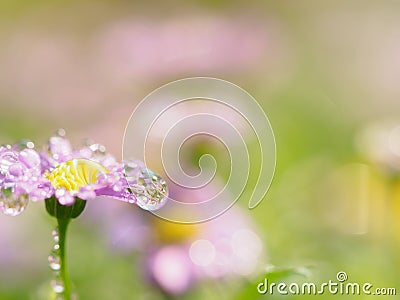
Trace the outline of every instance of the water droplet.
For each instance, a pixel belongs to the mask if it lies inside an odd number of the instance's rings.
[[[64,292],[64,285],[61,279],[60,279],[58,275],[56,278],[51,281],[51,284],[54,292],[58,294],[60,294]]]
[[[0,159],[1,157],[0,164],[0,169],[4,170],[2,171],[8,170],[8,169],[10,166],[18,161],[18,156],[15,152],[10,150],[11,151],[5,151],[2,153],[1,154]]]
[[[115,192],[119,192],[122,191],[122,187],[118,185],[114,185],[113,188],[113,189]]]
[[[130,176],[135,173],[136,169],[138,169],[138,164],[132,161],[125,161],[124,164],[124,171],[127,176]]]
[[[0,193],[0,210],[1,210],[3,214],[10,216],[17,216],[21,214],[25,209],[28,204],[28,198],[26,194],[14,194],[12,188],[8,188],[10,189],[3,189]]]
[[[13,147],[9,144],[4,144],[0,146],[1,147],[3,147],[9,150]]]
[[[91,144],[89,147],[92,152],[96,154],[104,154],[106,153],[106,149],[105,146],[104,146],[100,144],[94,143],[95,144]]]
[[[61,128],[60,128],[56,130],[55,134],[60,137],[64,137],[66,136],[66,132],[65,129]]]
[[[89,147],[96,142],[92,139],[88,138],[87,137],[84,141],[84,144],[88,147]]]
[[[54,271],[57,271],[61,269],[61,261],[58,252],[51,252],[53,253],[49,255],[48,259],[50,268]]]
[[[33,149],[35,146],[33,142],[29,140],[25,139],[23,140],[21,140],[15,144],[14,143],[14,148],[18,150],[31,149]]]
[[[18,156],[18,160],[23,163],[23,164],[29,168],[34,168],[40,165],[41,160],[39,154],[35,151],[31,149],[25,149],[21,151]]]
[[[23,175],[24,169],[23,165],[19,163],[15,163],[11,165],[10,165],[8,169],[9,174],[14,177],[18,177]]]
[[[58,230],[53,230],[52,233],[53,239],[58,245],[59,239],[59,235]]]
[[[59,242],[59,233],[57,229],[53,229],[52,234],[53,240],[55,243],[53,247],[49,256],[48,255],[48,260],[50,268],[54,271],[59,271],[61,268],[61,263],[60,254],[59,247],[60,249]],[[56,275],[58,275],[58,272],[56,272]]]
[[[158,175],[152,171],[146,168],[136,168],[136,174],[132,174],[132,170],[129,170],[129,177],[126,178],[130,186],[131,192],[136,196],[137,200],[137,205],[146,210],[154,210],[158,209],[166,203],[168,192],[166,182]]]

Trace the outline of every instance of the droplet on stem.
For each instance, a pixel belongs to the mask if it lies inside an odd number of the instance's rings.
[[[58,229],[57,231],[56,229],[52,231],[53,240],[58,244],[59,240],[59,236]]]
[[[57,271],[61,269],[61,260],[58,251],[54,251],[54,249],[51,254],[48,257],[49,264],[50,268],[54,271]]]
[[[51,284],[54,292],[58,294],[60,294],[64,292],[64,285],[61,279],[57,276],[56,278],[51,281]]]

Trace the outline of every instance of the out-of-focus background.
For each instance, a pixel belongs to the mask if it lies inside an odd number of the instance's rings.
[[[400,64],[400,3],[393,1],[260,1],[249,2],[220,0],[173,2],[148,1],[135,3],[128,1],[22,1],[0,0],[0,143],[11,143],[25,137],[42,144],[58,128],[64,128],[69,138],[77,145],[88,137],[105,145],[108,151],[120,159],[124,128],[136,104],[151,91],[165,83],[188,76],[208,76],[221,78],[242,86],[257,99],[268,116],[274,130],[277,146],[277,170],[269,194],[261,205],[250,212],[242,202],[219,220],[195,226],[167,223],[142,212],[138,208],[102,200],[90,204],[84,214],[71,225],[68,244],[70,273],[80,299],[274,299],[271,295],[257,296],[256,286],[274,266],[279,269],[274,274],[282,280],[324,282],[335,278],[338,271],[346,271],[350,282],[370,282],[376,287],[396,287],[399,293],[400,245]],[[0,215],[0,299],[39,299],[49,285],[51,274],[47,261],[54,221],[45,213],[42,203],[30,203],[27,211],[16,219]],[[213,152],[207,141],[192,145],[198,153]],[[325,294],[322,299],[335,299],[342,296]],[[308,296],[292,296],[300,299]]]

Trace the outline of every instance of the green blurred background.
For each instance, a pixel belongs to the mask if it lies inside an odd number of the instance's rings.
[[[228,80],[244,88],[257,99],[270,119],[277,143],[277,168],[273,184],[264,202],[254,210],[247,211],[246,202],[239,203],[256,225],[268,259],[259,263],[262,271],[248,278],[204,280],[192,286],[186,293],[176,296],[166,294],[148,281],[142,271],[143,256],[136,252],[120,253],[108,245],[107,235],[96,227],[104,218],[99,210],[95,218],[84,215],[71,226],[68,252],[72,278],[81,299],[161,299],[174,297],[188,299],[272,299],[281,297],[268,295],[257,296],[255,285],[265,277],[267,264],[283,268],[307,268],[309,275],[306,279],[293,273],[284,280],[323,282],[335,278],[338,271],[345,271],[352,282],[370,282],[377,287],[395,287],[399,292],[400,242],[400,186],[398,180],[400,153],[400,87],[400,3],[395,1],[178,1],[165,2],[149,1],[136,3],[129,1],[0,1],[0,143],[10,143],[25,137],[42,144],[57,128],[63,127],[75,144],[89,137],[105,145],[119,159],[124,128],[136,104],[150,92],[162,84],[189,76],[210,76]],[[40,299],[40,289],[46,290],[51,276],[46,260],[51,244],[50,233],[55,221],[46,215],[41,203],[31,203],[28,210],[18,218],[0,216],[0,299]],[[340,298],[345,296],[324,294],[323,299]],[[373,128],[383,128],[378,139]],[[361,299],[377,296],[347,296]],[[379,296],[384,299],[397,299],[396,296]],[[199,151],[204,151],[204,145],[199,145]],[[298,299],[310,296],[291,296]]]

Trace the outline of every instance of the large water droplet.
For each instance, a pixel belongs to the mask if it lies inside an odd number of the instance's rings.
[[[3,214],[10,216],[17,216],[23,212],[27,206],[28,204],[28,198],[26,194],[22,194],[16,195],[18,194],[13,193],[12,189],[3,189],[0,193],[0,210],[1,210]]]
[[[154,210],[158,209],[166,203],[168,192],[166,182],[157,174],[147,168],[141,167],[133,163],[131,163],[126,165],[127,180],[129,184],[131,192],[135,195],[137,200],[135,203],[143,209],[148,210]]]
[[[5,150],[7,151],[2,152],[0,158],[0,169],[3,171],[7,171],[10,166],[18,161],[18,156],[15,152],[10,150]]]

